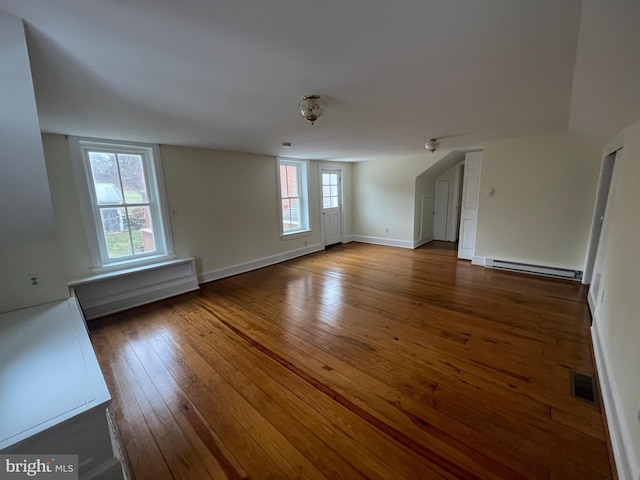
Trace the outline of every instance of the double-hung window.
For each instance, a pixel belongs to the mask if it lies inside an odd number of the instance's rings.
[[[104,141],[97,141],[71,138],[71,147],[76,160],[75,165],[87,236],[96,271],[123,268],[163,260],[173,253],[167,218],[158,146]]]
[[[281,234],[284,236],[309,231],[309,218],[307,180],[308,161],[302,160],[278,158],[279,197],[280,203],[279,208],[281,225]]]

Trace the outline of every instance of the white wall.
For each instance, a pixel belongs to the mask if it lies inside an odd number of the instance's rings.
[[[640,408],[640,349],[638,341],[640,337],[640,323],[637,318],[640,307],[640,263],[638,206],[640,202],[640,126],[638,122],[626,131],[622,161],[609,235],[606,242],[606,258],[600,291],[604,292],[604,298],[595,306],[593,336],[602,389],[613,399],[613,411],[607,410],[607,419],[616,455],[620,478],[640,480],[640,429],[637,415]],[[583,0],[582,13],[573,83],[569,129],[602,146],[626,126],[640,117],[640,2],[633,0]]]
[[[592,217],[600,165],[600,151],[591,144],[571,134],[555,134],[485,143],[483,158],[475,256],[547,266],[583,270]],[[494,188],[494,195],[490,197],[486,193],[489,188]]]
[[[444,157],[446,152],[436,152],[409,158],[377,160],[356,163],[353,167],[353,235],[358,236],[405,242],[407,246],[414,244],[414,224],[419,222],[419,211],[416,207],[415,190],[416,177]]]
[[[0,303],[0,313],[67,297],[68,293],[60,265],[58,246],[54,236],[52,205],[44,159],[23,23],[19,18],[0,12],[0,105],[0,209]],[[28,279],[30,275],[37,275],[40,281],[37,287],[30,286]]]
[[[195,256],[198,274],[202,276],[213,271],[315,245],[321,244],[319,189],[319,161],[310,161],[309,172],[310,223],[313,231],[308,235],[285,240],[279,237],[279,225],[275,157],[163,145],[161,152],[169,208],[178,214],[169,218],[176,252],[180,257]],[[56,232],[63,246],[63,257],[67,279],[81,278],[92,274],[91,259],[81,219],[80,208],[74,182],[68,141],[61,135],[44,135],[43,139],[53,198]],[[351,194],[351,164],[339,164],[345,166],[346,222],[348,235],[351,224],[350,198]]]
[[[640,120],[626,131],[621,164],[615,166],[620,169],[610,212],[608,236],[603,251],[599,251],[598,255],[604,255],[600,290],[603,294],[595,307],[593,332],[596,348],[600,347],[603,362],[598,365],[603,389],[609,388],[612,395],[614,409],[607,412],[612,438],[621,440],[628,461],[618,464],[618,468],[626,467],[620,474],[620,478],[640,479],[640,370],[640,259],[640,217],[637,210],[640,205]],[[623,471],[631,476],[625,477]]]
[[[625,127],[640,117],[640,3],[636,0],[583,0],[572,93],[569,127],[571,131],[584,136],[602,146]]]
[[[42,136],[47,171],[49,178],[54,214],[55,233],[60,243],[62,252],[62,260],[67,281],[93,275],[93,267],[90,253],[83,224],[82,215],[74,178],[68,141],[64,136],[47,134]]]
[[[319,162],[311,161],[309,168],[309,203],[311,235],[282,240],[279,235],[278,203],[276,173],[276,158],[269,156],[167,146],[162,146],[161,151],[169,205],[179,213],[171,219],[174,243],[177,251],[199,258],[198,272],[204,274],[213,270],[321,243],[319,189]],[[347,209],[347,225],[350,225],[350,216]],[[350,172],[347,164],[347,179]]]

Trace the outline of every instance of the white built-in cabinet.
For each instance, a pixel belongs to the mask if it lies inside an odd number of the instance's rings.
[[[79,479],[119,480],[128,478],[115,426],[109,411],[111,398],[91,344],[82,313],[75,298],[53,302],[0,314],[0,452],[22,454],[79,454]]]

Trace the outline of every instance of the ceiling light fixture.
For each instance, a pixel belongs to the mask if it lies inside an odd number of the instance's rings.
[[[305,94],[302,98],[298,105],[301,115],[313,125],[316,120],[322,115],[325,105],[320,95],[314,94]]]
[[[440,142],[438,139],[434,138],[432,139],[431,139],[425,144],[425,148],[432,153],[434,153],[440,146]]]

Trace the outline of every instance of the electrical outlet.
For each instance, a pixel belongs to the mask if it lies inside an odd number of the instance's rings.
[[[36,287],[40,285],[40,278],[38,274],[29,274],[26,279],[26,284],[31,287]]]

